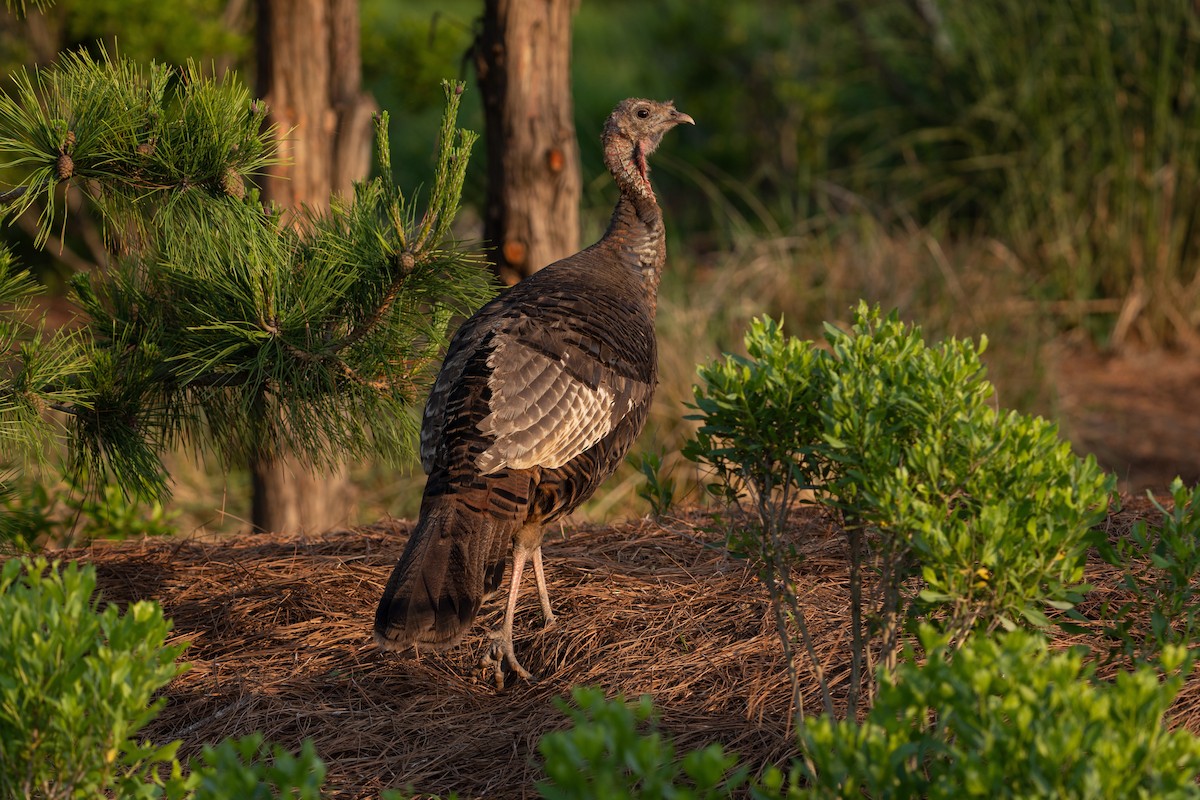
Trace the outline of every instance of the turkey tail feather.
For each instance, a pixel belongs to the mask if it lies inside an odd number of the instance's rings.
[[[437,650],[452,647],[461,640],[476,616],[486,591],[494,588],[504,568],[508,536],[494,516],[455,502],[452,496],[441,496],[428,502],[388,582],[377,610],[374,629],[376,642],[384,649],[404,650],[414,645]]]

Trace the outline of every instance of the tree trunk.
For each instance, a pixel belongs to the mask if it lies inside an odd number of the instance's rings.
[[[262,198],[286,208],[327,208],[334,192],[350,192],[353,182],[365,178],[370,165],[373,101],[361,92],[360,24],[357,0],[257,0],[257,50],[258,96],[263,97],[281,134],[279,152],[284,163],[273,168],[262,184]],[[316,473],[293,456],[275,460],[257,460],[251,466],[253,474],[252,524],[257,531],[316,532],[347,524],[353,494],[344,468]]]
[[[484,234],[493,268],[504,282],[511,284],[552,262],[576,251],[579,246],[579,208],[581,189],[578,146],[574,129],[570,82],[571,20],[576,0],[485,0],[484,24],[475,50],[477,74],[485,108],[485,137],[488,165]]]

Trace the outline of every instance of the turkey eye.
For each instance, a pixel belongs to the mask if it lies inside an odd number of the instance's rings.
[[[648,118],[649,114],[649,110],[644,107],[637,109],[636,115],[640,119],[644,119]]]

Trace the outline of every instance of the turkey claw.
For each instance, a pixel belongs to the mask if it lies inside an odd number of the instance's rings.
[[[505,638],[502,631],[493,631],[488,633],[488,638],[492,640],[489,650],[481,660],[481,666],[492,668],[494,680],[497,690],[504,690],[504,667],[506,666],[522,679],[528,682],[535,682],[534,676],[520,664],[515,655],[511,639]]]

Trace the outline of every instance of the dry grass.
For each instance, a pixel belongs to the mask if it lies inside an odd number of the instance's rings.
[[[904,319],[921,325],[927,338],[988,336],[991,343],[984,357],[1001,406],[1049,413],[1053,391],[1041,364],[1044,345],[1054,339],[1053,324],[1045,310],[1025,300],[1037,273],[992,239],[952,242],[938,232],[913,226],[909,231],[891,232],[867,216],[848,216],[829,223],[830,229],[769,236],[742,234],[733,247],[703,257],[672,251],[662,290],[658,318],[659,382],[646,430],[633,452],[663,452],[664,464],[688,502],[698,502],[701,473],[679,453],[696,426],[685,418],[698,366],[728,352],[743,352],[742,339],[749,320],[761,314],[784,316],[789,334],[820,341],[825,320],[846,328],[859,298],[899,311]],[[244,472],[221,476],[212,464],[198,464],[191,448],[170,455],[168,462],[182,532],[231,532],[248,530],[249,482]],[[417,514],[424,478],[415,462],[405,471],[370,463],[350,466],[356,497],[349,521],[363,523],[387,514],[404,517]],[[604,489],[578,512],[581,517],[598,522],[646,512],[647,506],[635,493],[643,478],[634,466],[625,464]]]
[[[184,756],[226,736],[258,731],[291,748],[310,737],[329,768],[329,790],[339,798],[374,797],[383,788],[410,785],[423,792],[492,798],[532,797],[539,775],[535,745],[540,736],[565,724],[551,702],[577,684],[600,684],[608,693],[651,694],[662,713],[662,726],[684,750],[719,741],[754,766],[785,763],[794,754],[788,729],[790,687],[764,593],[743,564],[727,557],[706,516],[698,513],[658,523],[640,519],[610,527],[583,527],[547,545],[548,579],[560,625],[543,632],[534,592],[526,590],[518,609],[516,646],[520,659],[541,679],[533,685],[514,680],[498,694],[476,662],[483,650],[482,630],[498,623],[499,607],[489,607],[464,643],[450,652],[405,659],[378,651],[370,641],[370,617],[410,525],[398,521],[311,537],[256,536],[209,542],[196,539],[103,543],[57,555],[95,563],[102,593],[111,601],[156,598],[175,622],[175,638],[192,642],[186,656],[193,667],[165,690],[169,703],[148,732],[154,741],[185,740]],[[845,677],[847,587],[843,540],[829,518],[813,510],[798,515],[795,535],[806,557],[800,582],[813,633],[837,680]],[[1192,681],[1173,710],[1176,722],[1200,733],[1200,683]],[[1117,573],[1096,563],[1087,578],[1099,587],[1089,608],[1119,591]],[[1119,535],[1149,504],[1132,498],[1109,522],[1110,535]],[[804,696],[808,712],[820,712],[815,684]]]

